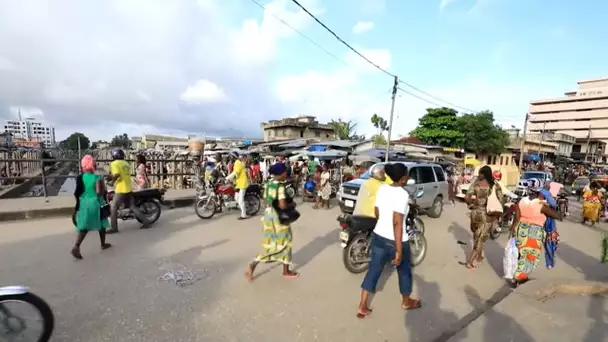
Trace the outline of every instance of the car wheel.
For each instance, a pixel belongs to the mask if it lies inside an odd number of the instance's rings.
[[[437,196],[433,202],[433,204],[431,208],[429,208],[428,212],[428,216],[432,218],[438,218],[441,216],[443,209],[443,199],[441,196]]]

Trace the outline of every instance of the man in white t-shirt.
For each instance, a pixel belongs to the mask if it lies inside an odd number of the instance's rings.
[[[378,189],[376,196],[376,212],[378,219],[374,231],[374,233],[386,239],[395,241],[395,234],[393,220],[393,213],[395,212],[403,214],[404,220],[402,227],[402,242],[408,241],[408,236],[405,231],[406,227],[405,220],[409,211],[409,194],[404,188],[385,184]]]

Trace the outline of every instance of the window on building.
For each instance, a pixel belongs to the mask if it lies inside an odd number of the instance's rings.
[[[303,138],[304,136],[304,132],[302,129],[300,132],[300,138]]]
[[[581,145],[579,144],[575,144],[574,146],[573,144],[572,151],[574,153],[580,153],[581,151]]]
[[[315,132],[315,137],[320,137],[321,135],[322,134],[318,131]]]

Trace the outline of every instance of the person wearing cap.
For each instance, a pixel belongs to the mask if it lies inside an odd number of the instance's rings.
[[[372,217],[375,217],[375,210],[376,194],[381,185],[385,184],[386,177],[383,164],[372,168],[371,177],[364,182],[361,186],[356,203],[353,214]]]
[[[249,185],[248,182],[248,177],[244,161],[244,155],[239,157],[238,152],[232,152],[231,157],[235,160],[233,166],[233,170],[227,178],[226,176],[226,181],[230,181],[235,180],[235,187],[238,191],[237,200],[238,205],[241,210],[241,216],[237,219],[242,220],[248,218],[246,211],[245,202],[245,192]]]

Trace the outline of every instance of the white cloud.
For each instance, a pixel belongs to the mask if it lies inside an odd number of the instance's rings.
[[[439,7],[440,10],[443,10],[451,4],[455,3],[458,0],[441,0]]]
[[[268,13],[274,13],[301,30],[312,20],[294,6],[287,8],[288,0],[273,0],[267,4],[267,12],[251,11],[251,16],[256,17],[263,13],[263,20],[250,19],[235,25],[234,21],[235,5],[213,0],[95,0],[84,2],[57,0],[50,3],[37,0],[0,0],[0,120],[13,115],[8,108],[12,106],[39,107],[44,113],[45,120],[56,126],[58,132],[87,131],[88,127],[108,127],[103,130],[96,129],[94,138],[107,138],[98,134],[116,134],[121,129],[131,127],[160,127],[164,130],[191,132],[205,131],[210,134],[260,136],[258,125],[234,125],[234,122],[260,122],[272,117],[282,117],[287,110],[273,92],[271,74],[276,65],[275,58],[278,44],[294,36],[293,32]],[[198,101],[196,105],[184,106],[179,96],[189,87],[194,87],[201,78],[221,85],[225,94],[239,94],[239,101],[210,102]],[[186,99],[208,99],[209,93],[202,97],[193,90],[187,93]],[[303,3],[316,14],[323,13],[312,0]]]
[[[374,28],[374,24],[373,22],[365,21],[358,21],[353,28],[353,33],[358,34],[360,34],[371,30]]]
[[[227,100],[227,97],[223,89],[222,89],[212,82],[204,79],[199,79],[194,85],[190,86],[181,94],[180,99],[185,102],[189,104],[199,104],[213,102],[219,102]]]

